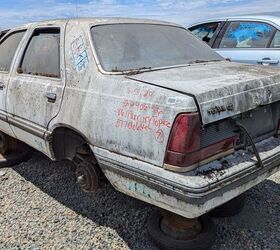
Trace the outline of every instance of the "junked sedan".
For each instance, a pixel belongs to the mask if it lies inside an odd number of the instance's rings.
[[[102,187],[101,178],[103,174],[118,191],[161,208],[163,213],[153,212],[148,220],[148,231],[152,239],[161,247],[167,249],[207,249],[215,239],[214,225],[206,213],[234,199],[279,170],[280,156],[279,124],[280,118],[280,72],[274,68],[266,68],[250,65],[244,65],[226,61],[184,28],[175,24],[152,20],[112,18],[100,19],[92,18],[49,21],[26,25],[10,30],[0,41],[0,109],[1,153],[7,157],[15,150],[15,142],[21,141],[42,152],[53,160],[69,159],[75,162],[77,181],[84,191],[90,192]],[[13,147],[9,149],[12,141]]]

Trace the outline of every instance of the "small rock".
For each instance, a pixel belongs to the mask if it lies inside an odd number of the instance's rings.
[[[6,175],[6,171],[2,170],[1,172],[0,170],[0,177],[2,177]]]

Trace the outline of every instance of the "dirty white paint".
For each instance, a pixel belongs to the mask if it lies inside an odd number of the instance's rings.
[[[129,195],[190,218],[194,218],[227,201],[260,182],[276,169],[240,186],[235,186],[232,190],[223,192],[199,205],[183,201],[177,197],[160,191],[160,181],[153,184],[159,188],[154,188],[142,182],[113,171],[114,168],[129,168],[132,173],[137,172],[149,183],[148,175],[169,183],[166,187],[182,193],[181,186],[190,190],[205,189],[207,194],[216,181],[226,184],[229,177],[252,166],[255,162],[251,159],[241,162],[229,161],[235,163],[228,169],[224,170],[223,175],[215,175],[215,178],[209,178],[201,172],[176,173],[168,171],[162,168],[170,132],[176,116],[181,113],[200,111],[203,124],[216,121],[280,99],[280,74],[277,69],[240,65],[228,62],[201,63],[130,76],[104,72],[101,68],[92,43],[90,28],[94,25],[113,23],[145,23],[165,25],[175,25],[164,22],[132,19],[103,19],[83,19],[50,21],[24,26],[28,30],[16,53],[11,72],[5,75],[0,72],[0,80],[9,81],[4,94],[0,95],[0,117],[3,116],[0,125],[1,130],[25,142],[54,159],[51,142],[45,140],[47,134],[51,134],[56,127],[67,127],[76,131],[86,138],[106,175],[116,189]],[[61,32],[60,69],[61,75],[59,79],[39,76],[18,74],[17,69],[29,39],[34,29],[40,27],[59,27]],[[55,103],[46,102],[46,93],[56,94]],[[273,152],[266,152],[266,156],[276,154],[280,150],[276,144]],[[216,161],[210,170],[219,171],[219,167]]]
[[[225,61],[223,62],[214,62],[205,64],[201,63],[182,68],[168,69],[169,70],[150,72],[130,77],[132,79],[143,81],[172,89],[194,96],[199,106],[202,122],[206,124],[232,116],[236,115],[263,105],[280,100],[280,93],[278,90],[280,87],[280,76],[278,68],[268,67],[264,67],[240,64]],[[168,102],[174,102],[174,99],[169,99]]]
[[[227,168],[222,168],[222,162],[218,161],[213,162],[187,173],[176,173],[145,163],[112,153],[108,151],[94,147],[93,149],[101,166],[106,165],[104,173],[109,180],[116,189],[126,194],[188,218],[195,218],[200,216],[234,198],[261,182],[280,169],[280,164],[272,169],[241,185],[236,182],[243,177],[251,174],[258,170],[255,157],[253,153],[247,153],[245,158],[243,152],[238,152],[223,159],[229,163]],[[270,157],[280,153],[280,139],[275,138],[271,138],[257,144],[263,162]],[[143,181],[128,178],[129,169],[134,169],[145,177],[145,173],[149,173],[149,182],[152,183],[152,179],[157,179],[161,183],[157,186],[168,188],[175,191],[172,196],[164,191],[160,191],[160,188],[155,188],[147,186]],[[180,184],[181,187],[188,188],[189,191],[183,195],[190,198],[199,197],[196,191],[201,190],[201,197],[206,196],[216,191],[216,196],[206,199],[201,205],[191,201],[184,201],[177,195],[183,191],[174,184]],[[121,167],[125,170],[126,174],[118,174],[115,170]],[[232,188],[228,190],[223,189],[227,186],[233,184]],[[243,174],[238,177],[234,177],[239,173]]]

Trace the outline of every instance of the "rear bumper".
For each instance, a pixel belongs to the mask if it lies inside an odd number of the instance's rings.
[[[257,144],[264,167],[260,169],[253,154],[249,152],[238,151],[220,161],[214,161],[188,173],[176,173],[165,170],[159,167],[123,156],[98,148],[93,147],[94,152],[102,169],[109,180],[116,189],[128,195],[165,209],[181,215],[188,218],[195,218],[206,213],[216,207],[228,201],[246,191],[261,182],[280,169],[280,139],[272,138]]]

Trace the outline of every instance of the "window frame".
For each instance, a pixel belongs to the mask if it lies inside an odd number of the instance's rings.
[[[278,32],[280,35],[280,29],[277,29],[275,26],[276,30],[276,31],[272,39],[271,40],[269,47],[269,49],[274,49],[279,50],[280,49],[280,45],[279,47],[271,47],[272,43],[273,42],[276,35]]]
[[[21,77],[29,77],[43,79],[49,79],[61,82],[63,77],[62,71],[62,68],[64,64],[63,60],[64,52],[63,50],[64,46],[63,34],[64,30],[62,26],[57,25],[53,26],[43,25],[45,26],[39,26],[33,27],[27,40],[23,47],[23,49],[20,54],[16,69],[15,70],[16,76]],[[59,52],[59,77],[52,77],[41,75],[27,74],[23,72],[24,73],[19,73],[19,70],[22,64],[27,50],[34,35],[34,33],[38,30],[59,30],[59,37],[60,41]]]
[[[222,32],[220,32],[219,36],[216,40],[213,48],[220,50],[257,50],[270,49],[270,45],[278,29],[271,23],[267,22],[264,20],[254,20],[248,19],[250,20],[243,19],[239,19],[241,20],[228,20],[224,26]],[[228,30],[228,29],[232,23],[258,23],[268,25],[272,27],[273,29],[273,31],[269,40],[266,45],[266,47],[260,48],[240,47],[236,48],[221,48],[220,45],[224,36]]]
[[[28,29],[24,28],[20,28],[22,29],[8,30],[0,39],[0,46],[7,38],[16,33],[24,32],[24,33],[16,49],[12,60],[8,71],[1,71],[0,69],[0,74],[9,74],[13,71],[13,67],[16,59],[18,55],[20,49],[21,49],[23,41],[25,40],[25,37],[28,32]]]

